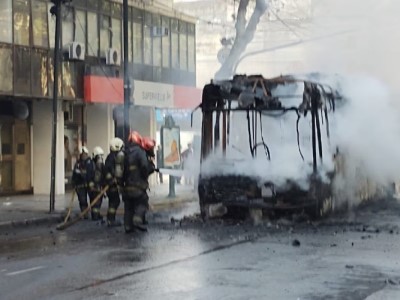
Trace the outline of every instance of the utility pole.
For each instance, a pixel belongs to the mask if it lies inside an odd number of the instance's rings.
[[[131,88],[131,84],[129,76],[129,54],[128,56],[129,49],[128,44],[129,40],[128,29],[129,9],[128,4],[128,0],[123,0],[123,38],[124,58],[123,56],[124,62],[124,141],[127,142],[130,131],[130,125],[129,114],[130,104]]]
[[[51,172],[50,207],[50,213],[54,212],[55,204],[55,187],[56,165],[56,153],[57,131],[57,123],[58,105],[59,73],[60,42],[61,22],[61,18],[62,2],[65,0],[50,0],[55,5],[51,7],[50,12],[52,15],[56,17],[55,40],[54,55],[54,76],[53,99],[53,115],[52,138],[51,161]]]

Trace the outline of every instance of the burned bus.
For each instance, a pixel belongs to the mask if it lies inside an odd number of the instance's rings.
[[[338,167],[338,149],[329,142],[331,117],[338,106],[344,101],[337,90],[310,78],[306,79],[290,75],[267,79],[260,75],[235,75],[232,80],[214,81],[204,87],[201,106],[202,114],[201,149],[201,164],[198,185],[198,191],[201,213],[204,218],[252,210],[265,211],[301,211],[315,217],[322,216],[333,209],[332,192],[332,182]]]

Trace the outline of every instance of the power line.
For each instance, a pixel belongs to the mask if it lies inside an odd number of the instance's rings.
[[[288,28],[290,32],[292,32],[299,40],[303,40],[302,39],[294,29],[290,26],[283,20],[277,15],[277,13],[271,10],[271,12],[278,20],[279,21],[287,28]]]

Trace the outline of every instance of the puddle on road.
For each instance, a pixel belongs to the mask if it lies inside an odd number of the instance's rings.
[[[325,282],[328,292],[325,294],[314,294],[307,297],[307,299],[348,299],[361,300],[378,291],[384,288],[386,285],[385,279],[388,277],[372,266],[362,265],[353,265],[350,267],[346,267],[347,271],[341,280],[341,285],[336,282]]]
[[[39,249],[43,251],[47,248],[53,247],[57,245],[58,246],[65,244],[68,240],[66,235],[51,235],[47,236],[36,236],[22,239],[14,240],[9,240],[6,242],[0,244],[0,254],[21,252],[26,250],[28,251],[32,249],[32,248]]]
[[[135,262],[133,263],[140,262],[149,260],[148,255],[143,249],[133,249],[131,250],[123,250],[113,251],[108,254],[107,261],[122,262],[120,263],[129,262]]]

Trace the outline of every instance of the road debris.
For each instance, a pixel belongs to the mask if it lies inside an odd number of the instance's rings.
[[[301,244],[299,240],[296,239],[292,241],[292,246],[296,247],[300,247]]]

